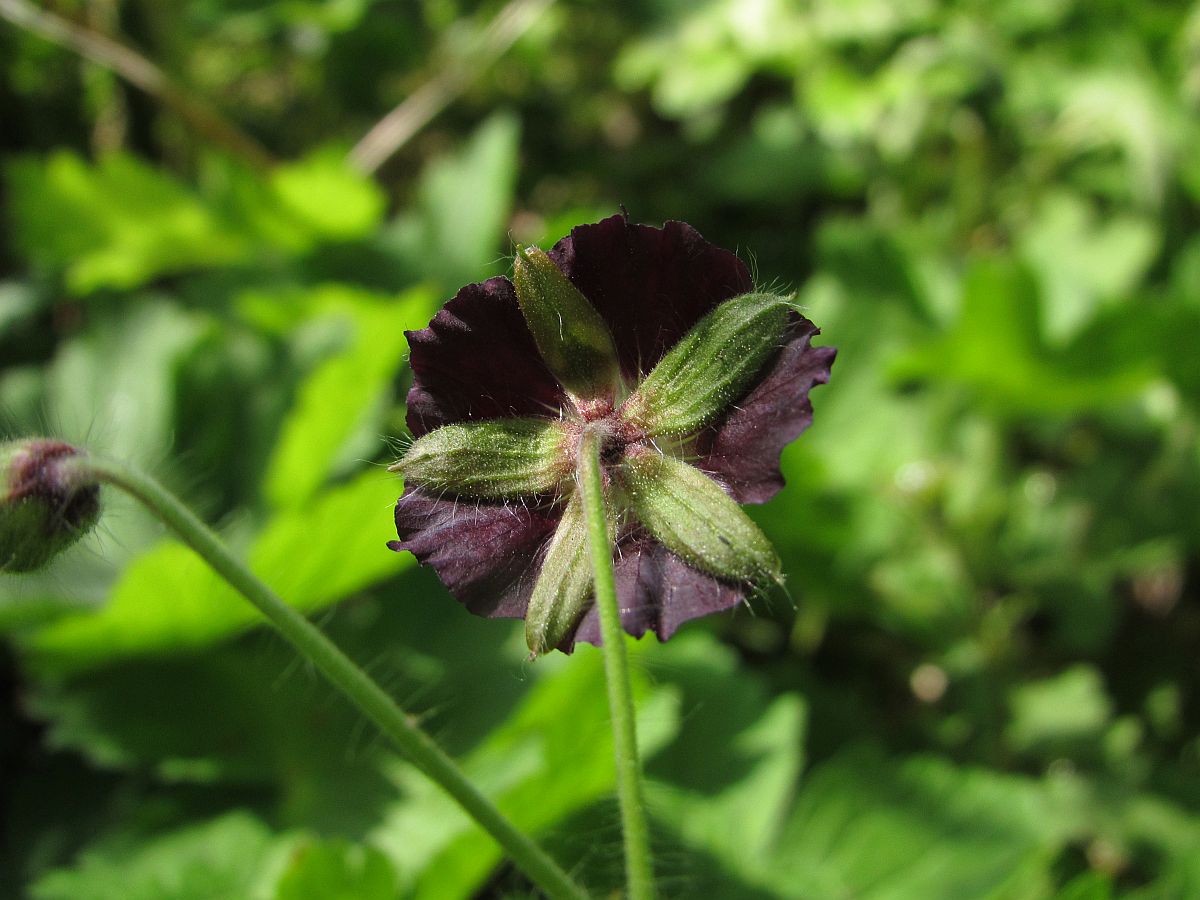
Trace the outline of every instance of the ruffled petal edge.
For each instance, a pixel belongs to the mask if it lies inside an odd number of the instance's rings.
[[[421,564],[431,566],[452,595],[472,613],[489,618],[524,618],[542,560],[560,515],[560,508],[533,509],[517,504],[482,503],[434,497],[418,489],[410,489],[396,503],[395,516],[399,539],[388,543],[391,550],[412,552]],[[641,530],[620,540],[613,566],[623,629],[638,639],[652,630],[662,642],[670,638],[685,621],[733,608],[746,598],[746,586],[722,582],[689,566]],[[598,645],[602,642],[598,611],[593,602],[574,631],[557,649],[570,654],[578,641]]]

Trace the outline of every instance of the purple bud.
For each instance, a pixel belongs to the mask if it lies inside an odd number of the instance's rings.
[[[0,572],[24,572],[39,569],[85,534],[95,525],[100,513],[99,484],[79,462],[84,452],[63,442],[46,438],[0,443]]]

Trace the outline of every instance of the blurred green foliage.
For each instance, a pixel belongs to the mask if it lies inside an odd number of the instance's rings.
[[[271,584],[308,612],[427,724],[514,816],[598,892],[622,883],[606,710],[597,653],[524,662],[519,625],[470,618],[428,573],[384,548],[398,484],[383,471],[404,440],[405,340],[458,285],[506,271],[512,242],[549,244],[574,225],[626,207],[636,221],[682,218],[753,263],[760,281],[792,286],[839,355],[832,383],[814,393],[815,426],[784,454],[788,489],[754,514],[784,556],[789,594],[689,628],[667,645],[634,648],[657,859],[664,896],[848,898],[1191,898],[1200,891],[1200,7],[1177,2],[728,0],[554,4],[490,68],[470,69],[498,2],[359,0],[56,0],[44,7],[125,39],[282,160],[265,171],[237,157],[107,71],[8,23],[0,24],[0,415],[4,436],[50,432],[152,468],[203,512]],[[198,561],[131,505],[111,496],[102,531],[47,571],[0,584],[4,704],[0,712],[0,894],[41,898],[335,898],[529,896],[491,842],[356,720]],[[346,163],[346,151],[393,105],[462,66],[474,77],[372,177]]]

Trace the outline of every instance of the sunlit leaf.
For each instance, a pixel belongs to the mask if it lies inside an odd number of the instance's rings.
[[[1127,353],[1087,359],[1091,365],[1080,366],[1081,357],[1075,346],[1057,354],[1045,346],[1040,328],[1037,286],[1024,269],[1003,258],[976,261],[964,281],[961,315],[948,335],[900,358],[894,370],[899,378],[920,377],[960,383],[973,389],[980,398],[1002,410],[1052,414],[1067,411],[1107,409],[1130,400],[1151,383],[1157,368],[1149,347],[1143,343],[1140,354]],[[1142,332],[1133,330],[1135,348]]]
[[[379,419],[408,346],[403,331],[423,327],[430,317],[433,298],[427,291],[415,290],[391,301],[341,288],[329,286],[320,291],[319,315],[338,318],[349,326],[344,348],[323,360],[300,385],[295,403],[285,420],[265,476],[264,491],[275,508],[302,506],[331,475],[356,463],[355,456],[363,450],[375,456],[382,441]]]
[[[1044,200],[1038,216],[1023,233],[1021,244],[1023,254],[1033,265],[1043,286],[1042,321],[1046,337],[1052,343],[1061,344],[1076,336],[1102,306],[1128,301],[1158,251],[1159,235],[1153,223],[1146,218],[1127,215],[1098,217],[1078,196],[1060,193]]]
[[[396,875],[386,856],[372,847],[337,840],[302,844],[294,849],[289,864],[277,886],[275,900],[393,900],[396,896]]]
[[[789,810],[803,758],[805,708],[798,696],[783,696],[769,702],[760,683],[738,670],[730,652],[703,634],[679,636],[656,660],[661,676],[682,687],[684,708],[692,711],[685,719],[678,740],[648,763],[648,799],[654,815],[665,823],[688,848],[708,854],[748,883],[761,883],[769,855]]]
[[[302,161],[281,166],[271,173],[271,184],[286,210],[301,219],[315,234],[327,239],[344,240],[366,236],[377,226],[384,209],[385,199],[379,187],[367,177],[351,169],[342,157],[334,153],[316,153]]]
[[[102,287],[131,288],[159,275],[244,259],[250,247],[244,237],[213,213],[193,192],[168,173],[160,171],[130,155],[113,153],[92,167],[70,151],[59,151],[43,162],[28,158],[11,164],[6,179],[12,194],[12,220],[24,250],[41,268],[65,271],[70,288],[83,295]]]
[[[1112,715],[1112,705],[1105,693],[1099,673],[1091,666],[1079,665],[1062,672],[1052,678],[1022,684],[1010,697],[1013,717],[1008,729],[1007,738],[1017,750],[1028,750],[1042,743],[1060,747],[1063,741],[1096,740]]]

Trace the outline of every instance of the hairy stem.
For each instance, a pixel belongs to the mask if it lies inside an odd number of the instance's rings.
[[[580,448],[579,479],[588,531],[596,601],[600,617],[610,714],[613,729],[618,795],[622,820],[629,900],[651,900],[656,894],[641,780],[641,771],[637,746],[635,716],[625,639],[615,587],[611,544],[605,511],[599,455],[600,443],[598,434],[587,433]]]
[[[523,833],[469,780],[455,762],[399,708],[389,695],[315,626],[280,598],[227,549],[214,532],[172,494],[151,477],[123,464],[81,456],[77,464],[96,480],[122,489],[146,506],[264,615],[270,624],[362,712],[379,727],[418,769],[445,790],[467,813],[501,845],[512,860],[548,897],[569,900],[586,900],[588,895],[535,843]]]

